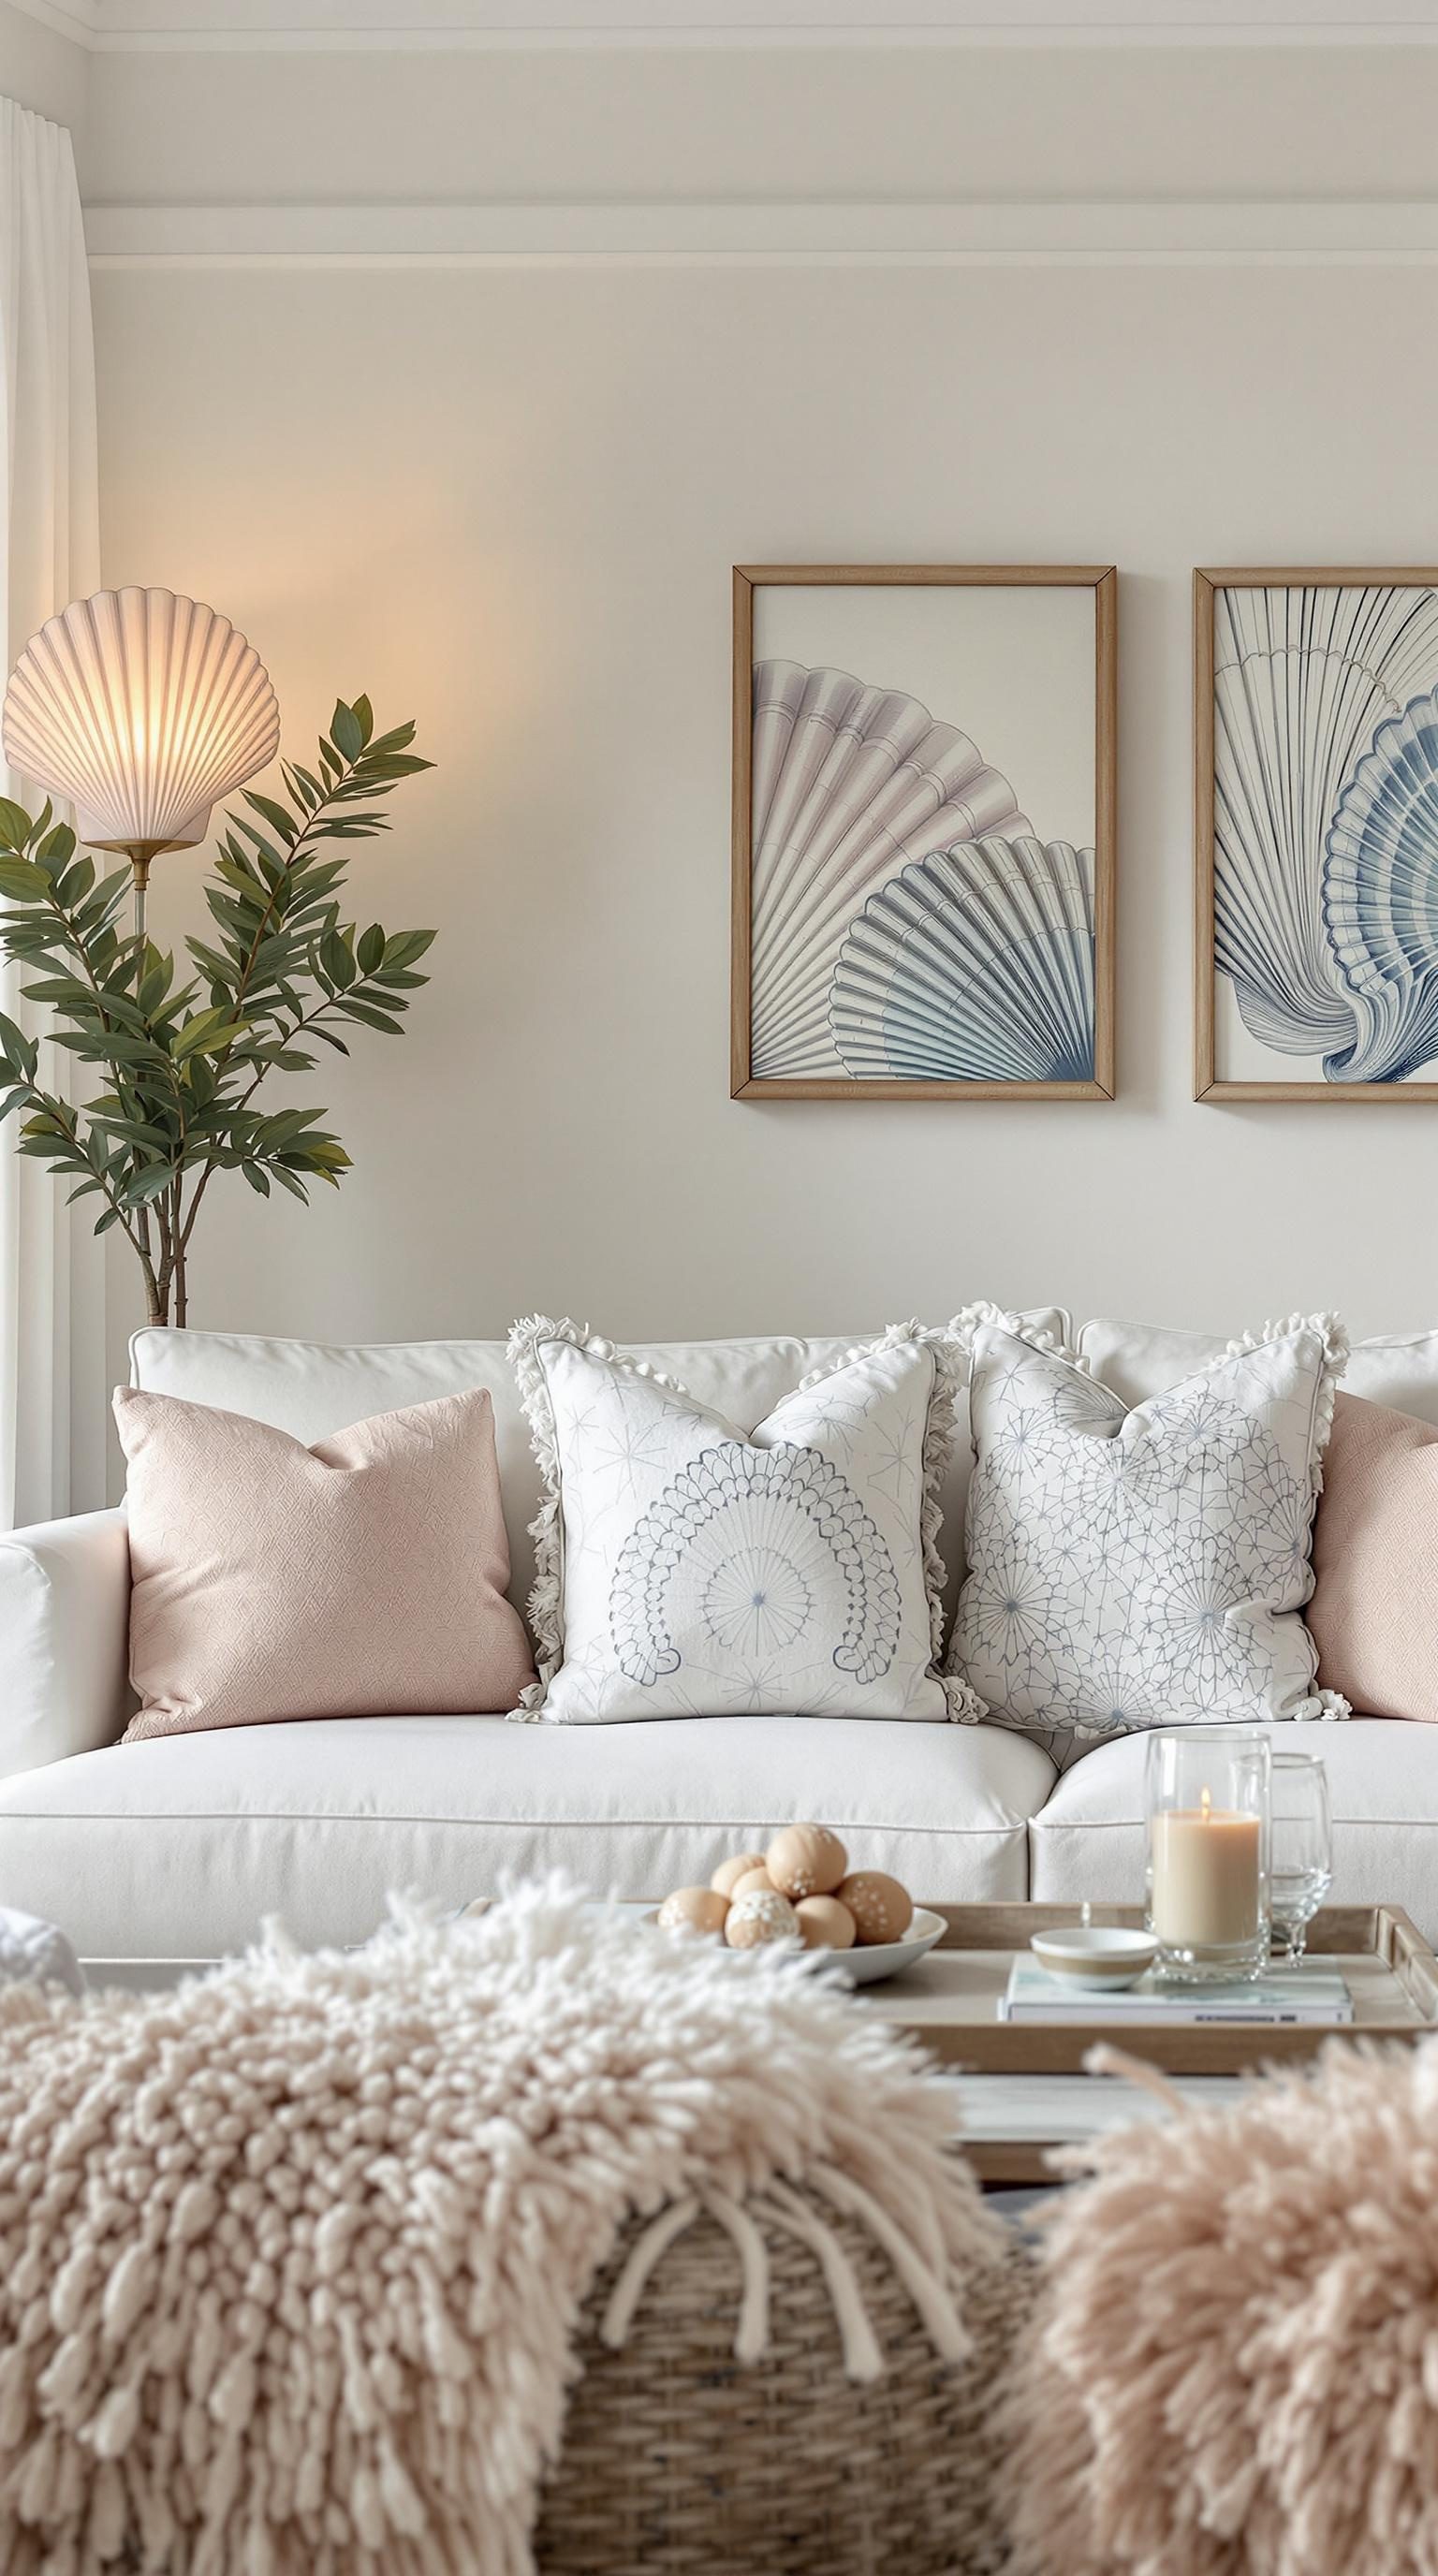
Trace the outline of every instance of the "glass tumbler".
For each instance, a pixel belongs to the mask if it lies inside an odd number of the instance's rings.
[[[1273,1960],[1295,1965],[1304,1955],[1309,1924],[1325,1899],[1332,1883],[1332,1828],[1326,1768],[1321,1755],[1283,1751],[1272,1756],[1271,1903],[1271,1940]]]

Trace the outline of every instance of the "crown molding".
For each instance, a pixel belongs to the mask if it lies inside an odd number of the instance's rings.
[[[1000,15],[993,0],[902,0],[904,16],[892,17],[884,0],[12,0],[13,6],[90,50],[151,52],[430,51],[596,49],[1136,48],[1412,47],[1438,44],[1438,0],[1370,0],[1258,0],[1221,18],[1195,9],[1195,0],[1008,0]]]
[[[1261,266],[1438,265],[1438,200],[1403,203],[1004,202],[963,203],[628,203],[590,204],[89,206],[85,230],[95,269],[304,266],[462,268],[609,265],[664,266]]]
[[[18,13],[29,17],[53,32],[89,50],[96,50],[101,40],[100,10],[101,0],[10,0],[10,4]]]

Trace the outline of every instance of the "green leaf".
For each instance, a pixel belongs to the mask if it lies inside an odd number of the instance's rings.
[[[175,1133],[120,1116],[95,1114],[92,1123],[108,1137],[112,1136],[150,1152],[156,1152],[168,1158],[172,1154],[176,1140]]]
[[[98,1015],[99,1007],[87,986],[74,977],[59,976],[23,985],[23,998],[75,1011],[82,1011],[92,1018]]]
[[[247,1020],[231,1018],[222,1007],[205,1012],[189,1022],[179,1031],[172,1043],[170,1052],[177,1064],[194,1051],[215,1055],[233,1044],[247,1032],[250,1024]]]
[[[382,1011],[351,996],[345,996],[342,1006],[347,1016],[359,1020],[364,1024],[384,1033],[398,1035],[403,1034],[400,1022]]]
[[[120,1195],[126,1207],[134,1209],[147,1205],[172,1185],[176,1175],[168,1163],[147,1167],[123,1184]]]
[[[318,949],[319,961],[324,973],[339,992],[345,992],[355,981],[356,967],[348,942],[342,933],[332,929],[321,939]]]
[[[35,854],[38,861],[48,866],[56,864],[63,868],[76,849],[76,835],[69,825],[62,823],[54,827],[41,841]]]
[[[73,913],[90,893],[96,883],[96,871],[93,860],[85,855],[65,869],[55,886],[54,901],[64,909]],[[43,853],[47,858],[51,855],[47,844]]]
[[[250,1162],[245,1162],[240,1166],[243,1176],[252,1189],[263,1198],[268,1198],[270,1194],[269,1182],[262,1169]]]
[[[8,850],[23,851],[29,842],[32,829],[31,818],[18,804],[7,798],[0,798],[0,843]]]
[[[28,903],[50,901],[52,882],[47,870],[32,861],[0,855],[0,894],[12,901]]]
[[[366,976],[372,975],[384,960],[386,945],[384,932],[378,924],[372,924],[361,936],[357,945],[356,953],[359,969]]]
[[[367,695],[361,694],[353,703],[353,712],[360,728],[362,745],[368,746],[373,732],[373,713],[370,701]]]
[[[386,940],[383,955],[383,963],[386,969],[394,967],[409,967],[430,948],[437,934],[432,930],[418,930],[394,935]]]
[[[359,759],[363,751],[366,737],[356,712],[342,701],[337,701],[330,728],[331,739],[346,762],[352,764]]]
[[[262,815],[280,835],[287,846],[297,837],[299,827],[290,813],[276,801],[253,791],[245,790],[245,800],[254,810]]]
[[[33,1081],[38,1061],[38,1043],[28,1039],[14,1020],[0,1012],[0,1047],[7,1060],[26,1081]]]

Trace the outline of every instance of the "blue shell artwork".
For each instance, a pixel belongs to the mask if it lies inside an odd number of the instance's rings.
[[[765,660],[754,671],[752,758],[752,937],[751,1070],[756,1077],[995,1083],[1091,1082],[1095,1064],[1095,851],[1037,839],[1007,779],[985,762],[972,741],[907,694],[875,688],[843,671]]]
[[[829,1016],[835,1048],[846,1070],[854,1077],[1015,1082],[1091,1080],[1094,1071],[1095,1033],[1093,854],[1064,844],[990,837],[912,863],[871,897],[844,937],[830,991]]]
[[[1266,1049],[1292,1057],[1319,1057],[1328,1082],[1402,1083],[1438,1054],[1438,593],[1397,586],[1245,588],[1234,585],[1215,594],[1215,962],[1230,981],[1244,1025]]]

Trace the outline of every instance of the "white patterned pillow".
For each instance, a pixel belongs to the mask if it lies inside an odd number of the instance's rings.
[[[939,1489],[952,1441],[962,1362],[949,1335],[902,1325],[805,1381],[757,1425],[738,1425],[696,1400],[671,1378],[571,1324],[536,1317],[516,1326],[509,1346],[547,1493],[536,1528],[538,1575],[530,1606],[541,1680],[522,1713],[570,1723],[732,1713],[818,1713],[931,1721],[969,1714],[966,1692],[940,1678],[942,1563],[938,1555]]]
[[[966,1577],[947,1661],[993,1720],[1039,1738],[1061,1763],[1109,1736],[1165,1724],[1347,1716],[1347,1704],[1314,1688],[1317,1652],[1299,1611],[1311,1593],[1310,1534],[1336,1385],[1348,1345],[1332,1318],[1292,1319],[1227,1351],[1159,1396],[1130,1408],[1071,1357],[1034,1347],[1012,1319],[982,1308],[956,1321],[972,1355],[970,1401],[976,1459],[968,1506]]]

